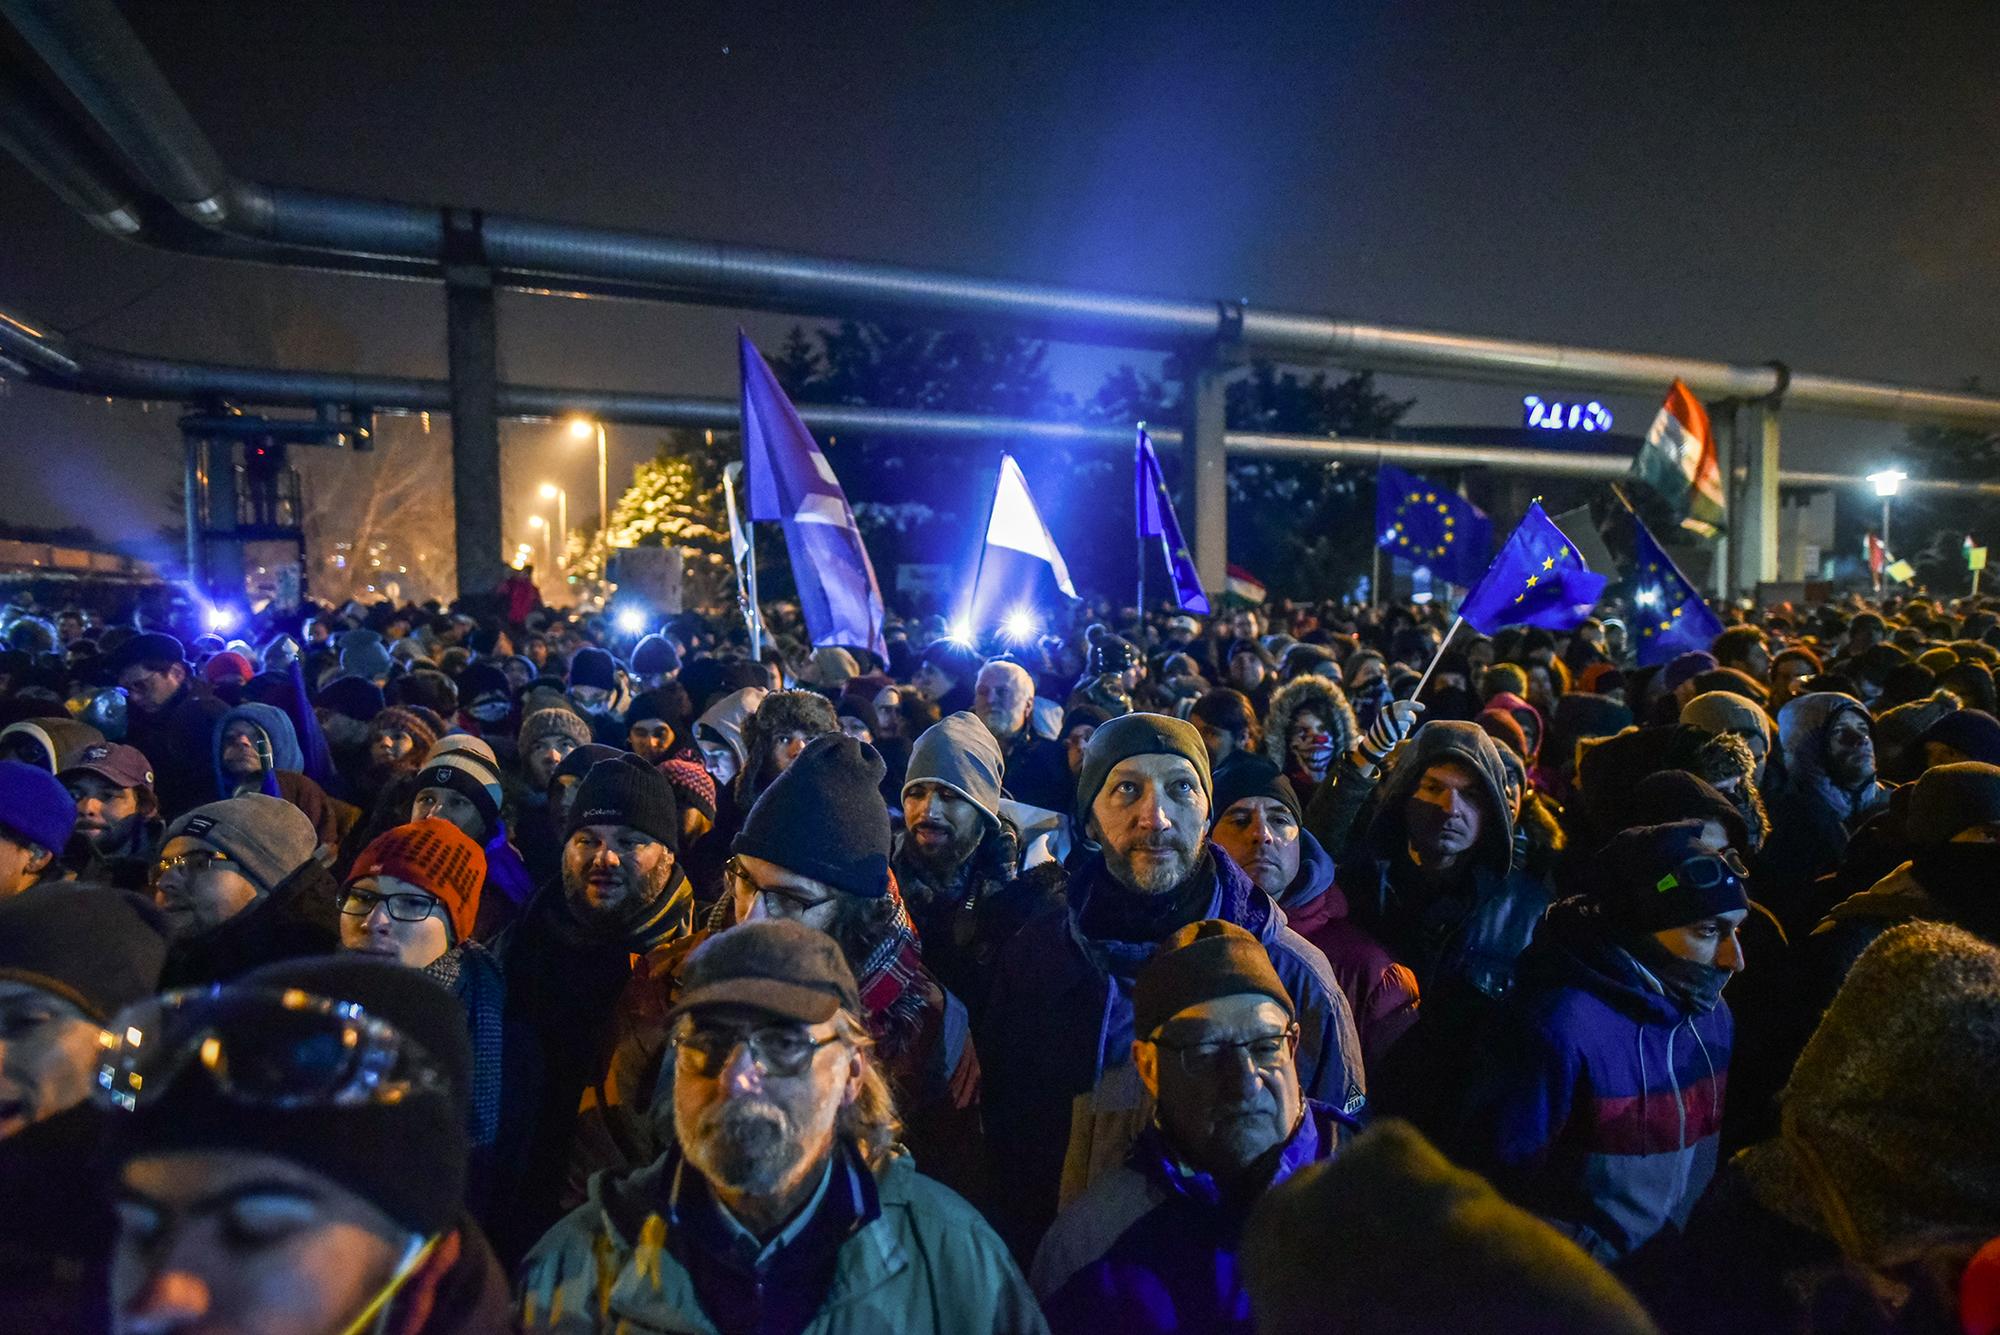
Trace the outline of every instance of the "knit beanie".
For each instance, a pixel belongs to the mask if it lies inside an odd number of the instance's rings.
[[[212,686],[230,680],[241,682],[246,681],[256,674],[256,670],[248,659],[240,653],[226,651],[215,655],[202,665],[201,678]]]
[[[919,783],[934,782],[949,788],[976,806],[986,818],[989,828],[998,829],[1005,764],[996,740],[977,716],[967,711],[957,711],[924,731],[912,747],[902,792]]]
[[[713,778],[701,764],[687,759],[669,759],[660,763],[659,770],[673,787],[678,805],[683,809],[692,808],[700,811],[712,821],[716,818],[717,789]]]
[[[326,683],[318,692],[317,703],[322,707],[361,723],[371,722],[384,707],[385,698],[381,688],[371,681],[356,676],[341,676]]]
[[[812,659],[814,678],[817,685],[829,691],[837,691],[847,682],[860,675],[860,670],[852,655],[846,650],[837,646],[826,646],[815,650]]]
[[[1982,711],[1971,709],[1962,709],[1948,714],[1934,722],[1918,739],[1920,743],[1936,742],[1961,754],[1965,759],[1991,764],[2000,764],[2000,721]]]
[[[1905,829],[1911,843],[1919,847],[1942,845],[1969,828],[2000,824],[2000,766],[1968,760],[1925,769],[1910,790]]]
[[[1474,717],[1474,723],[1496,742],[1519,757],[1525,758],[1528,751],[1527,734],[1514,715],[1502,708],[1487,708]]]
[[[1482,1177],[1451,1164],[1410,1124],[1392,1119],[1377,1122],[1333,1157],[1307,1167],[1261,1197],[1247,1225],[1240,1256],[1260,1335],[1430,1335],[1450,1331],[1504,1332],[1508,1335],[1658,1335],[1641,1304],[1579,1247],[1538,1218],[1503,1199]]]
[[[0,761],[0,832],[51,853],[60,854],[73,831],[77,817],[76,802],[51,770],[12,759]]]
[[[501,700],[511,703],[512,688],[504,673],[498,666],[486,661],[476,661],[466,667],[456,680],[457,692],[463,708],[469,709],[476,704]]]
[[[579,746],[591,742],[590,726],[570,708],[546,708],[528,714],[523,720],[517,735],[517,748],[524,755],[544,739],[551,736],[566,736]]]
[[[1718,690],[1705,692],[1691,698],[1681,709],[1678,718],[1681,723],[1692,725],[1712,734],[1735,733],[1760,733],[1768,744],[1776,727],[1768,713],[1752,699],[1732,691]]]
[[[1235,803],[1246,798],[1264,798],[1277,800],[1285,806],[1295,820],[1303,825],[1303,809],[1294,787],[1281,770],[1266,757],[1246,753],[1232,756],[1213,774],[1213,797],[1210,821],[1211,829]]]
[[[1650,826],[1689,820],[1714,821],[1722,827],[1731,847],[1741,851],[1748,850],[1748,828],[1742,814],[1722,792],[1695,775],[1684,770],[1668,769],[1649,774],[1630,791],[1628,811],[1634,826]]]
[[[1614,928],[1639,933],[1651,933],[1689,924],[1721,913],[1748,909],[1746,883],[1725,870],[1715,885],[1696,887],[1677,873],[1680,866],[1691,859],[1713,854],[1701,841],[1702,821],[1692,819],[1626,829],[1614,836],[1595,859],[1604,876],[1595,897]]]
[[[482,842],[493,837],[500,818],[498,784],[489,785],[475,767],[462,753],[448,753],[436,762],[428,763],[416,773],[415,782],[417,792],[433,788],[445,790],[460,795],[473,805],[482,823]]]
[[[1277,975],[1264,944],[1244,928],[1217,918],[1188,924],[1168,936],[1137,973],[1132,994],[1134,1037],[1148,1039],[1176,1014],[1192,1006],[1230,996],[1245,994],[1262,995],[1277,1003],[1290,1016],[1297,1016],[1293,1000]]]
[[[463,732],[446,732],[425,752],[425,766],[449,763],[461,766],[487,786],[497,806],[502,796],[502,772],[497,758],[490,745],[482,739]]]
[[[436,896],[444,905],[450,918],[455,944],[469,940],[473,930],[487,869],[485,852],[457,827],[445,820],[433,818],[394,827],[376,838],[362,851],[345,879],[347,886],[367,877],[389,876],[416,886]]]
[[[166,927],[158,908],[138,895],[101,885],[49,884],[32,886],[0,902],[0,978],[22,982],[75,1004],[92,1021],[105,1025],[118,1010],[155,992],[167,950]]]
[[[379,633],[362,628],[348,632],[340,638],[339,660],[342,673],[370,680],[385,676],[389,671],[393,661],[389,650]]]
[[[1096,798],[1111,770],[1123,760],[1146,755],[1177,755],[1189,761],[1197,775],[1204,794],[1213,807],[1212,782],[1207,753],[1196,730],[1185,721],[1154,713],[1131,713],[1114,718],[1096,729],[1086,746],[1078,781],[1076,813],[1081,820],[1088,821]]]
[[[1856,1262],[1871,1263],[1924,1236],[1965,1230],[1991,1236],[2000,1213],[2000,1058],[2000,949],[1954,926],[1917,920],[1893,927],[1860,955],[1802,1053],[1781,1098],[1784,1135],[1744,1151],[1738,1160],[1758,1201],[1791,1222],[1836,1241]],[[1829,1222],[1830,1204],[1847,1228]]]
[[[677,854],[679,850],[679,812],[672,784],[657,769],[630,753],[621,753],[616,759],[601,761],[591,767],[581,780],[570,809],[566,838],[587,825],[627,826],[645,833]]]
[[[616,760],[631,754],[613,747],[595,743],[587,743],[576,748],[568,754],[551,774],[551,787],[559,779],[568,777],[580,780],[597,764],[605,761]]]
[[[412,742],[411,754],[426,757],[438,741],[438,734],[423,716],[411,708],[402,706],[387,706],[374,715],[370,725],[370,737],[393,731],[401,731],[408,735]]]
[[[577,651],[570,662],[567,680],[568,688],[588,687],[614,691],[619,687],[615,661],[606,650],[593,646],[585,646]]]
[[[628,727],[644,720],[655,720],[669,724],[677,735],[685,728],[685,711],[678,701],[679,691],[657,690],[642,693],[633,698],[624,715]]]
[[[313,858],[320,842],[313,821],[291,802],[262,794],[250,794],[203,805],[184,814],[167,827],[166,842],[184,836],[197,839],[228,856],[244,876],[267,895]]]
[[[1712,654],[1702,651],[1690,651],[1677,656],[1668,663],[1661,675],[1662,688],[1669,694],[1682,684],[1705,672],[1717,668],[1718,662]]]
[[[110,660],[106,666],[114,679],[129,667],[136,665],[157,666],[177,664],[186,665],[186,652],[183,643],[173,636],[162,632],[145,632],[129,637],[110,652]]]
[[[672,642],[657,633],[652,633],[641,639],[632,652],[630,661],[632,673],[641,677],[675,672],[681,665],[679,655]]]
[[[422,1050],[449,1089],[415,1092],[399,1100],[347,1106],[279,1107],[239,1103],[219,1091],[200,1062],[186,1062],[163,1095],[133,1111],[108,1115],[107,1137],[112,1163],[121,1164],[140,1154],[206,1149],[269,1153],[310,1168],[371,1202],[406,1229],[427,1236],[452,1228],[463,1208],[467,1153],[464,1112],[470,1081],[471,1056],[464,1007],[453,994],[422,971],[345,953],[283,961],[260,968],[225,986],[226,991],[277,993],[295,989],[317,997],[358,1005],[367,1016],[385,1022]]]
[[[795,761],[766,788],[749,812],[731,847],[731,853],[759,858],[852,895],[878,899],[888,893],[891,834],[889,818],[878,788],[887,769],[875,749],[837,732],[814,737]]]

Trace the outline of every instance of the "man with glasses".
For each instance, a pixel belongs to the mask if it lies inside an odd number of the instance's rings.
[[[181,642],[165,633],[149,632],[134,636],[120,645],[107,666],[128,697],[129,720],[124,741],[154,760],[162,818],[171,821],[208,798],[215,790],[212,742],[216,726],[229,707],[203,682],[191,677]]]
[[[1502,1009],[1462,1120],[1465,1157],[1515,1202],[1547,1219],[1601,1261],[1628,1256],[1663,1230],[1682,1227],[1715,1171],[1723,1100],[1735,1035],[1723,988],[1746,961],[1736,933],[1748,914],[1747,873],[1738,854],[1705,841],[1703,821],[1689,820],[1623,830],[1592,860],[1601,889],[1554,904],[1521,961],[1521,984]]]
[[[504,1277],[477,1226],[464,1215],[466,1149],[461,1108],[472,1076],[463,1020],[450,994],[417,972],[345,956],[275,964],[218,989],[177,992],[133,1005],[115,1017],[99,1080],[117,1225],[109,1285],[113,1330],[129,1335],[188,1330],[394,1331],[429,1334],[507,1329],[510,1301]]]
[[[1238,1279],[1235,1252],[1244,1221],[1262,1193],[1307,1165],[1328,1156],[1356,1124],[1336,1110],[1303,1096],[1296,1060],[1300,1032],[1292,1000],[1257,937],[1229,922],[1209,920],[1189,925],[1170,936],[1138,974],[1134,990],[1133,1064],[1155,1104],[1155,1117],[1117,1168],[1099,1178],[1060,1214],[1036,1253],[1031,1279],[1054,1331],[1204,1330],[1250,1330],[1249,1301]]]
[[[339,895],[341,944],[347,951],[422,970],[470,940],[486,870],[486,857],[478,845],[450,822],[434,818],[397,827],[374,840],[356,860]]]
[[[311,820],[289,801],[256,793],[198,807],[171,823],[154,870],[153,893],[172,931],[173,942],[162,985],[187,987],[230,979],[260,965],[296,956],[329,953],[339,946],[334,879],[315,857],[320,838]]]
[[[843,953],[831,939],[796,922],[758,919],[708,938],[686,961],[679,1002],[667,1013],[673,1043],[672,1145],[658,1161],[628,1177],[601,1173],[591,1183],[590,1198],[544,1238],[524,1266],[520,1319],[526,1331],[693,1330],[793,1332],[1038,1332],[1047,1329],[1018,1272],[993,1232],[961,1198],[918,1173],[896,1144],[896,1108],[864,1024],[862,996]]]

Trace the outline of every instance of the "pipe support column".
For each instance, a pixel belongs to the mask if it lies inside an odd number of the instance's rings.
[[[496,590],[504,576],[499,437],[499,387],[496,295],[491,271],[484,263],[480,216],[475,212],[453,210],[446,215],[447,247],[454,259],[446,268],[447,326],[452,436],[452,478],[457,579],[460,594]]]

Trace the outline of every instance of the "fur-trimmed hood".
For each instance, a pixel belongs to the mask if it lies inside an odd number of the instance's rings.
[[[1287,739],[1291,725],[1299,713],[1309,711],[1321,716],[1333,739],[1333,754],[1336,759],[1350,751],[1356,743],[1358,732],[1353,712],[1341,687],[1327,678],[1308,674],[1281,685],[1271,697],[1266,716],[1263,746],[1264,755],[1283,771],[1291,768]]]

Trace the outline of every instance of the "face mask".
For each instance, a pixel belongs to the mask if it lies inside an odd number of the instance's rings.
[[[496,723],[505,719],[509,711],[509,704],[503,701],[475,704],[468,711],[472,717],[483,723]]]
[[[1657,979],[1669,996],[1691,1011],[1701,1013],[1713,1012],[1733,971],[1718,966],[1685,959],[1672,952],[1648,935],[1629,945],[1627,949],[1640,964]]]

